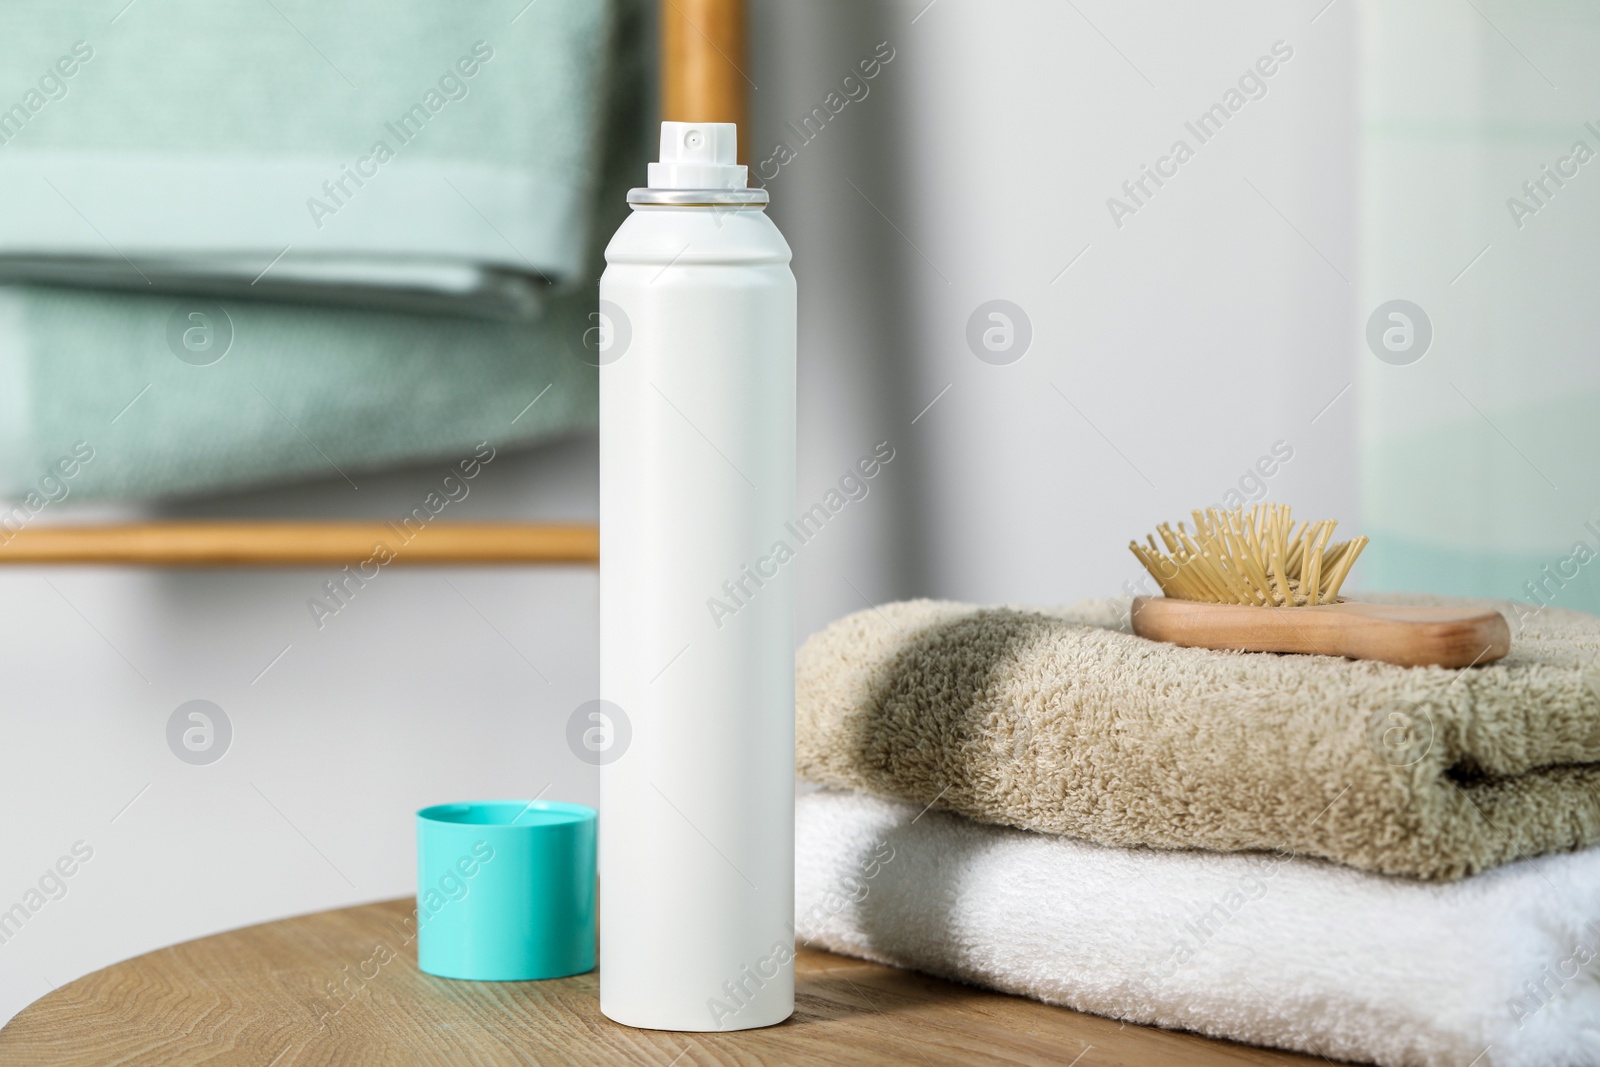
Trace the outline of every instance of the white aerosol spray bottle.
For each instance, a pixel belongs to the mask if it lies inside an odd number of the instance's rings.
[[[746,167],[736,165],[734,124],[663,122],[660,161],[649,166],[649,187],[630,191],[631,214],[608,245],[601,287],[600,695],[632,729],[627,749],[601,767],[600,865],[601,1009],[610,1019],[636,1027],[688,1031],[745,1029],[779,1023],[793,1011],[794,714],[793,573],[788,551],[774,552],[793,513],[796,435],[796,290],[789,246],[765,213],[766,190],[747,188]]]

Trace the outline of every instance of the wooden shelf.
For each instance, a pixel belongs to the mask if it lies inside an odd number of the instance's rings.
[[[739,162],[748,162],[749,132],[746,123],[747,97],[745,7],[742,0],[663,0],[660,9],[661,72],[661,119],[675,121],[736,123],[739,128]]]
[[[229,522],[199,521],[25,528],[0,541],[0,564],[84,564],[141,566],[224,567],[296,566],[357,564],[392,552],[390,563],[404,565],[519,564],[597,564],[599,557],[599,527],[589,524],[433,523],[419,529],[383,522]]]

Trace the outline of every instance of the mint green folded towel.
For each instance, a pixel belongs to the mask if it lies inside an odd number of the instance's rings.
[[[297,300],[237,299],[209,285],[188,293],[153,292],[142,282],[125,291],[47,284],[0,286],[0,498],[50,497],[64,485],[73,500],[167,498],[309,478],[344,478],[358,488],[369,471],[410,462],[469,458],[480,443],[513,448],[585,430],[597,422],[597,383],[592,352],[594,292],[604,242],[626,214],[625,190],[644,169],[654,133],[648,112],[649,38],[644,0],[541,0],[511,4],[357,4],[361,17],[273,0],[362,90],[358,95],[263,3],[268,18],[251,31],[272,38],[284,65],[265,73],[226,48],[180,61],[177,44],[136,36],[167,60],[128,56],[122,33],[146,10],[172,6],[190,12],[182,40],[194,44],[206,26],[240,27],[254,17],[218,6],[138,0],[112,25],[103,5],[54,5],[29,17],[56,24],[68,43],[94,31],[95,56],[73,74],[68,94],[45,105],[0,148],[0,184],[17,181],[14,152],[32,137],[69,152],[52,125],[72,108],[97,114],[71,120],[99,132],[111,159],[157,132],[196,154],[154,157],[153,167],[209,158],[245,176],[316,124],[277,105],[251,114],[239,81],[303,107],[327,110],[325,130],[301,142],[330,152],[362,127],[351,104],[388,85],[394,101],[408,100],[478,37],[490,41],[496,55],[474,76],[472,94],[452,102],[349,205],[381,204],[378,182],[416,191],[416,212],[437,215],[389,236],[375,223],[364,251],[379,270],[447,271],[474,263],[528,269],[521,255],[573,278],[548,290],[532,320],[468,314],[407,295],[405,311],[341,305],[336,280],[325,274]],[[159,121],[86,90],[100,63],[137,65],[175,97],[200,89],[233,99],[250,134],[212,128],[222,144],[249,140],[250,152],[229,147],[208,158],[200,131],[175,118]],[[603,80],[582,119],[552,113],[548,127],[507,124],[486,79],[502,74],[524,92]],[[118,249],[142,226],[153,250],[165,238],[199,253],[205,227],[175,209],[176,237],[163,238],[160,226],[106,200],[79,200],[81,176],[67,169],[51,178],[85,213],[107,207]],[[597,28],[601,60],[591,68],[582,47],[560,58],[537,40],[549,32],[570,43],[582,24]],[[254,192],[214,188],[197,210],[244,241],[256,221],[229,218],[215,203]],[[460,259],[402,258],[380,242],[412,240],[437,252],[455,241]],[[329,270],[359,273],[357,226],[341,239],[352,258],[320,260]],[[448,183],[423,198],[424,175],[450,180],[475,203],[467,218]],[[12,235],[38,223],[9,208],[0,217],[0,233]],[[410,74],[382,80],[379,57],[407,56]],[[473,185],[472,172],[505,178],[505,187]],[[0,32],[0,52],[15,58],[26,50]],[[93,452],[61,482],[61,460]],[[355,217],[342,210],[323,229],[329,234]],[[294,41],[315,65],[288,61]],[[166,97],[149,85],[139,91],[150,104]],[[29,34],[36,59],[41,33]]]
[[[78,2],[0,5],[0,68],[9,72],[0,101],[0,282],[70,284],[445,310],[526,318],[537,313],[546,282],[573,279],[583,267],[601,155],[601,127],[614,65],[610,48],[619,4],[602,0],[508,0],[478,3],[283,0],[255,3],[166,0],[117,4]]]
[[[346,478],[357,488],[370,470],[428,458],[466,458],[481,440],[498,449],[535,442],[595,425],[597,375],[566,344],[586,328],[582,293],[552,302],[534,324],[239,301],[210,306],[166,298],[48,288],[0,289],[0,352],[25,351],[25,359],[0,358],[0,407],[0,447],[1,497],[20,500],[81,442],[94,452],[68,484],[73,499],[170,497],[306,478]],[[174,356],[167,341],[174,311],[193,338],[216,347],[189,355],[198,362],[227,345],[220,361],[200,366]]]

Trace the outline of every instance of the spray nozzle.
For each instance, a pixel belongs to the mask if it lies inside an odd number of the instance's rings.
[[[741,189],[747,186],[747,168],[735,164],[737,153],[737,126],[732,123],[705,123],[663,122],[661,126],[660,161],[649,163],[649,187],[668,189]]]

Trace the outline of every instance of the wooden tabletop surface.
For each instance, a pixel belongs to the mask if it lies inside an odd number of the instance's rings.
[[[629,1029],[606,1020],[598,1011],[598,974],[528,983],[473,983],[434,978],[418,971],[406,921],[415,902],[400,900],[330,911],[236,930],[163,949],[95,972],[39,999],[0,1030],[0,1062],[11,1067],[114,1064],[187,1065],[249,1064],[264,1067],[321,1064],[633,1064],[681,1067],[708,1065],[1046,1064],[1105,1067],[1310,1064],[1310,1058],[1131,1025],[818,951],[797,954],[796,1014],[779,1027],[723,1034],[682,1034]]]

